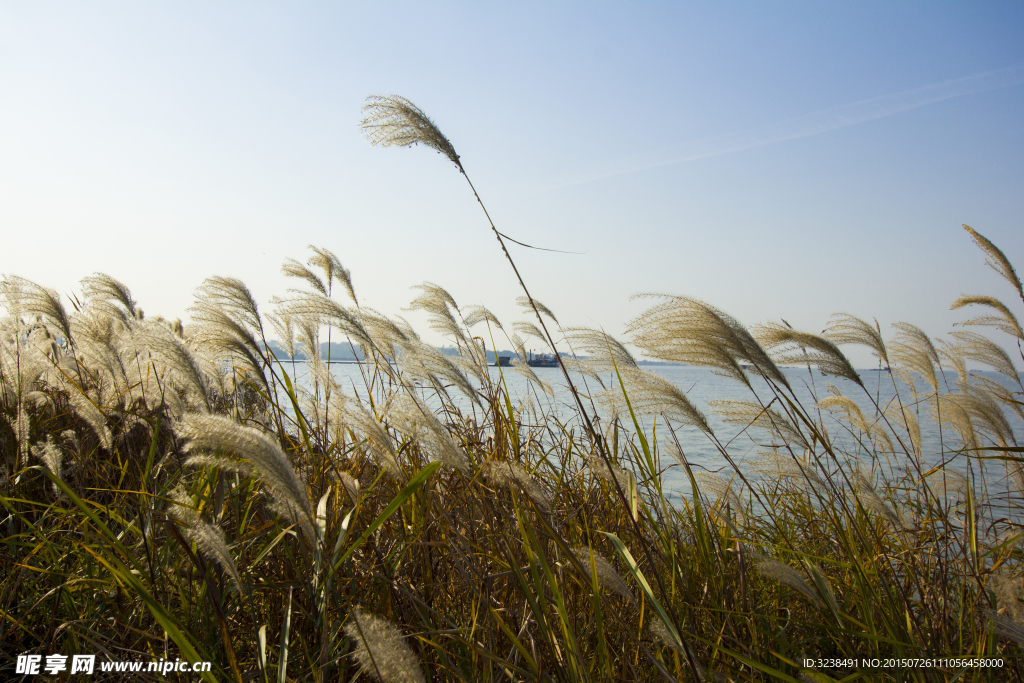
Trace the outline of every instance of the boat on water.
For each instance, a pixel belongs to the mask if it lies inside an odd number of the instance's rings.
[[[558,367],[558,360],[555,354],[549,354],[543,353],[535,354],[531,352],[528,356],[527,363],[529,367]]]

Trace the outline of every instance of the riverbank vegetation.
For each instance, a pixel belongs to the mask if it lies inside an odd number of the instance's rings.
[[[412,303],[460,354],[441,354],[404,321],[363,307],[348,272],[330,250],[315,248],[306,264],[289,259],[284,268],[300,285],[262,311],[241,281],[212,276],[198,289],[188,324],[145,316],[125,285],[102,274],[86,278],[68,306],[53,290],[10,275],[2,280],[2,544],[0,548],[0,671],[12,678],[17,654],[96,654],[100,661],[210,660],[210,681],[651,681],[1024,680],[1018,656],[1024,644],[1021,507],[1024,484],[1012,423],[1022,415],[1020,379],[1004,344],[1024,341],[1016,314],[1022,283],[1001,250],[969,227],[967,231],[1011,289],[1011,307],[988,295],[965,296],[952,304],[968,313],[947,341],[932,340],[914,325],[898,323],[891,338],[875,323],[839,314],[820,335],[772,323],[748,328],[710,304],[679,296],[658,297],[619,340],[597,330],[565,327],[524,288],[524,321],[505,325],[482,306],[460,306],[443,288],[424,282]],[[734,431],[716,431],[681,389],[639,366],[623,340],[655,360],[704,365],[751,389],[749,400],[712,403]],[[365,125],[374,143],[431,145],[464,171],[454,147],[420,111],[400,97],[371,100]],[[320,358],[303,360],[308,381],[296,383],[299,361],[279,361],[267,348],[320,348],[329,332],[364,356],[362,400],[339,385]],[[524,364],[525,348],[558,340],[588,359],[563,366],[575,405],[569,417],[550,408],[551,387]],[[879,403],[839,347],[865,345],[891,373],[896,400]],[[798,399],[791,366],[848,380],[856,397],[829,385],[813,405]],[[714,473],[689,463],[680,426],[715,445],[724,468]],[[732,458],[729,441],[741,431],[764,445],[757,467],[740,467]],[[483,346],[517,348],[520,357],[492,377]],[[666,469],[681,471],[695,493],[669,503]],[[941,444],[929,451],[920,438],[924,421],[937,422]],[[502,373],[525,374],[530,392],[512,396]],[[199,674],[142,674],[131,680],[195,680]],[[1003,383],[968,371],[976,363],[1005,375]],[[974,659],[1002,661],[1001,669],[971,666]]]

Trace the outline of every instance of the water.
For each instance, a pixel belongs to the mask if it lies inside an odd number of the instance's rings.
[[[748,388],[739,382],[719,375],[707,368],[690,366],[654,365],[643,368],[670,381],[686,393],[694,405],[704,412],[714,432],[740,467],[755,462],[759,452],[772,443],[771,435],[758,428],[737,437],[743,426],[728,424],[707,405],[713,399],[754,400]],[[872,400],[884,409],[895,398],[897,389],[908,410],[913,410],[911,388],[890,373],[867,370],[859,370],[865,389],[846,379],[822,376],[818,370],[788,368],[783,370],[801,404],[808,410],[814,410],[816,401],[830,395],[825,382],[835,385],[843,394],[856,402],[869,422],[878,414]],[[559,368],[533,368],[538,377],[548,382],[554,390],[553,399],[531,387],[527,379],[511,368],[500,368],[513,401],[520,401],[529,395],[539,410],[576,424],[575,404]],[[690,462],[711,471],[726,467],[727,463],[705,434],[695,427],[673,425],[678,439]],[[934,464],[941,460],[940,431],[927,406],[923,405],[918,410],[923,452],[926,462]],[[839,449],[859,458],[867,467],[872,464],[842,423],[827,411],[822,411],[827,430]],[[331,364],[332,373],[347,392],[365,395],[362,373],[368,367],[355,364]],[[689,481],[677,466],[664,473],[663,481],[666,491],[684,495],[690,491]],[[996,491],[1005,488],[1005,468],[994,460],[984,466],[984,483]],[[600,388],[595,382],[573,374],[573,381],[582,393],[596,395]],[[768,402],[773,396],[763,378],[752,377],[751,382],[762,401]],[[968,457],[956,454],[946,466],[964,473],[968,467]],[[951,427],[943,427],[947,451],[959,445]],[[453,391],[453,399],[462,410],[472,411],[471,401]],[[1008,412],[1015,435],[1024,434],[1024,426],[1016,415]],[[1010,386],[1006,378],[991,371],[976,373]],[[642,420],[645,431],[650,434],[653,418],[645,415]],[[489,374],[496,383],[499,379],[499,368],[489,367]],[[614,385],[613,375],[602,378],[606,386]],[[898,454],[892,457],[897,470],[902,469]],[[948,386],[954,386],[955,375],[947,374]],[[919,381],[918,389],[926,396],[925,384]],[[659,435],[665,432],[659,417],[658,425]],[[299,381],[304,381],[300,364]],[[980,461],[975,460],[975,475]]]

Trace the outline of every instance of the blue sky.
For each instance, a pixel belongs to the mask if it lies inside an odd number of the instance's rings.
[[[650,291],[697,296],[750,324],[783,317],[802,329],[820,330],[832,312],[843,311],[889,323],[904,319],[939,335],[964,316],[947,308],[960,293],[992,293],[1013,305],[1011,291],[991,272],[960,226],[967,222],[1024,265],[1024,5],[1017,3],[388,3],[386,12],[368,3],[33,3],[0,3],[0,220],[5,228],[0,273],[22,275],[68,294],[92,271],[106,272],[126,282],[147,313],[184,317],[195,287],[209,274],[240,276],[263,302],[291,285],[278,272],[284,257],[306,260],[308,243],[329,248],[350,268],[361,300],[384,312],[400,314],[423,279],[446,286],[461,304],[483,303],[508,322],[519,318],[517,285],[463,179],[445,159],[427,149],[372,149],[358,130],[361,102],[370,94],[402,94],[426,111],[453,143],[500,229],[523,242],[584,253],[575,255],[512,251],[531,291],[568,325],[595,325],[617,335],[644,306],[630,295]]]

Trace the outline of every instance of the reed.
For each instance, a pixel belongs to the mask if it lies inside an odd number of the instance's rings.
[[[1023,340],[1014,309],[991,296],[965,295],[952,306],[985,308],[942,343],[905,322],[887,339],[878,325],[840,314],[820,336],[773,323],[749,329],[711,304],[680,296],[662,297],[631,324],[623,341],[598,330],[566,328],[527,292],[520,302],[533,319],[505,325],[484,307],[460,306],[444,288],[424,282],[412,302],[460,353],[442,355],[403,320],[360,306],[350,274],[330,251],[315,247],[307,263],[287,260],[283,270],[298,282],[265,313],[237,279],[210,277],[197,292],[190,325],[144,317],[127,286],[105,275],[88,276],[72,312],[47,288],[12,276],[0,283],[0,441],[3,447],[0,565],[0,673],[11,679],[17,654],[97,654],[99,660],[196,659],[213,661],[209,681],[501,681],[1024,680],[1018,659],[1024,642],[1021,463],[1011,419],[1024,392],[1011,355],[975,329],[994,328],[1001,342]],[[655,358],[706,366],[751,390],[749,399],[712,402],[727,427],[716,430],[683,390],[638,367],[625,342]],[[375,144],[430,146],[465,171],[448,138],[412,103],[395,97],[370,99],[364,126]],[[521,332],[554,342],[553,328],[586,357],[573,364],[590,388],[573,391],[575,414],[556,411],[551,389],[526,367]],[[344,336],[367,360],[360,399],[342,389],[319,358],[294,361],[295,348],[311,349],[331,334]],[[896,399],[884,405],[868,391],[840,347],[863,344],[892,370]],[[804,666],[805,659],[931,658],[1002,658],[998,671],[934,662],[931,667]],[[528,395],[511,395],[503,373],[491,378],[481,340],[515,348]],[[835,388],[806,406],[795,393],[793,368],[847,378],[855,396]],[[696,437],[712,445],[724,460],[721,472],[706,472],[685,457]],[[1020,280],[1002,251],[971,229],[967,230],[1017,294]],[[737,467],[732,441],[742,435],[764,445],[757,467]],[[672,466],[682,471],[694,492],[674,499],[664,473]],[[932,419],[942,430],[936,453],[922,446],[921,423]],[[968,361],[1003,373],[1002,383],[967,372]],[[269,329],[293,354],[288,360],[269,353]],[[195,674],[141,674],[131,680],[195,680]]]

